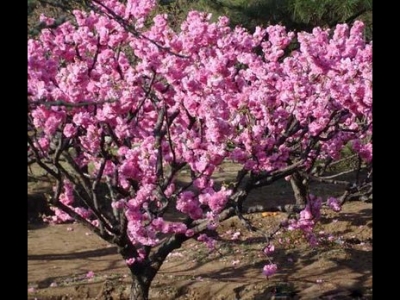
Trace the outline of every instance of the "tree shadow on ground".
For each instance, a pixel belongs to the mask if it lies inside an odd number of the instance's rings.
[[[61,276],[57,276],[49,277],[43,280],[34,283],[37,289],[43,289],[47,288],[53,284],[58,282],[62,285],[77,286],[77,287],[82,285],[84,282],[85,286],[87,286],[92,284],[96,284],[100,283],[98,281],[94,281],[90,282],[87,277],[87,272],[81,272],[77,273],[73,274],[75,275]],[[64,299],[66,298],[62,298],[60,299]]]
[[[40,192],[37,192],[28,194],[27,201],[27,218],[28,224],[42,225],[43,221],[42,216],[45,215],[51,215],[55,213],[50,209],[50,208],[44,193]],[[32,229],[36,229],[35,226],[32,226]]]
[[[85,251],[72,253],[52,254],[28,255],[28,261],[37,261],[36,264],[43,265],[43,268],[48,268],[52,261],[65,261],[65,264],[68,264],[68,261],[74,261],[73,272],[68,275],[54,275],[58,273],[56,268],[51,272],[53,276],[47,277],[45,279],[35,282],[38,288],[45,288],[49,287],[51,283],[55,282],[73,284],[82,284],[82,282],[87,281],[87,272],[92,271],[87,266],[96,264],[103,266],[99,269],[94,270],[95,274],[101,274],[103,273],[108,274],[113,273],[113,269],[117,274],[123,266],[122,263],[124,261],[117,259],[112,259],[109,257],[117,254],[117,247],[107,247],[107,248]]]
[[[349,222],[351,225],[356,226],[361,226],[366,225],[372,228],[372,212],[373,212],[372,208],[367,208],[369,209],[363,209],[356,212],[358,213],[338,213],[338,218],[339,216],[341,221]],[[321,218],[320,221],[321,224],[328,224],[332,222],[332,218]]]
[[[37,222],[33,221],[35,222],[28,222],[27,224],[27,228],[28,232],[30,230],[38,230],[43,229],[49,226],[49,224],[47,223],[36,221]]]
[[[117,254],[117,247],[106,247],[106,248],[91,250],[79,252],[70,253],[54,254],[46,254],[32,255],[28,255],[28,260],[68,260],[81,259],[93,257],[98,257]]]
[[[287,255],[284,251],[278,251],[274,257],[280,268],[279,273],[286,274],[283,278],[286,284],[291,284],[296,282],[296,286],[303,286],[307,288],[326,282],[336,287],[326,292],[319,292],[317,288],[313,290],[316,294],[311,294],[312,288],[309,295],[301,295],[300,299],[372,299],[372,289],[365,286],[369,286],[368,282],[371,278],[372,268],[372,251],[366,251],[355,249],[351,247],[338,249],[317,249],[308,253],[296,250],[291,252],[290,257],[293,259],[288,264]],[[292,276],[289,274],[302,274],[302,268],[307,269],[310,265],[321,262],[321,256],[330,267],[321,267],[319,272],[314,272],[319,268],[313,268],[313,273],[304,272],[302,276]],[[265,296],[272,294],[269,286],[261,293],[257,295],[254,299],[272,299]],[[343,251],[343,255],[338,257],[334,256],[326,256],[336,250]],[[342,278],[340,274],[346,268],[351,275],[349,278]],[[318,283],[319,278],[324,278],[321,283]],[[301,292],[294,290],[288,292]],[[295,298],[286,298],[289,299],[297,299]]]
[[[370,299],[371,289],[366,288],[371,277],[372,265],[372,252],[359,250],[349,247],[344,247],[336,249],[325,248],[304,250],[290,249],[276,249],[272,259],[279,267],[278,273],[269,281],[262,277],[249,277],[249,274],[261,274],[264,265],[268,263],[267,259],[257,259],[252,263],[244,263],[243,265],[229,266],[224,267],[215,272],[206,269],[196,272],[196,278],[207,281],[213,282],[238,284],[234,291],[237,299],[242,298],[252,285],[256,284],[262,287],[260,292],[254,295],[254,300],[271,299],[281,299],[276,296],[287,297],[282,299],[300,299],[300,293],[299,287],[318,287],[318,278],[332,278],[332,283],[336,287],[328,292],[318,291],[318,294],[306,296],[302,295],[301,299]],[[219,257],[204,254],[201,261],[190,267],[183,268],[185,275],[207,264],[213,264]],[[253,238],[245,241],[226,241],[234,245],[240,245],[259,244],[261,240]],[[193,278],[180,287],[180,293],[185,293],[192,288],[197,281]],[[326,262],[327,267],[321,268],[313,267],[313,273],[308,273],[309,266],[321,263],[322,257]],[[182,272],[165,269],[162,273],[179,277]],[[351,275],[349,283],[340,274],[346,268]],[[341,256],[334,256],[335,251],[339,251]],[[243,283],[243,278],[249,278],[249,282]],[[257,250],[252,249],[248,252]],[[183,267],[186,263],[182,262]],[[298,274],[293,276],[290,274]]]

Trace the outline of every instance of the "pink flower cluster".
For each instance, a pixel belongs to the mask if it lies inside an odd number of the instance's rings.
[[[327,200],[327,204],[333,211],[337,212],[341,211],[341,208],[340,203],[338,199],[333,197],[329,197]]]
[[[216,241],[212,238],[208,236],[205,234],[200,234],[197,239],[199,241],[204,242],[209,250],[211,251],[215,250],[216,245]]]
[[[263,251],[265,253],[263,254],[270,255],[275,251],[275,246],[272,244],[268,244],[264,249]]]
[[[263,271],[262,273],[268,278],[275,274],[277,271],[277,265],[275,264],[269,263],[271,264],[268,264],[263,267]]]
[[[300,212],[300,217],[298,220],[290,219],[288,229],[291,230],[299,229],[303,231],[308,233],[312,232],[314,226],[319,219],[321,214],[320,210],[322,206],[322,199],[310,194],[308,197],[308,201],[305,208]]]
[[[74,202],[74,187],[72,183],[67,180],[64,180],[63,188],[63,192],[59,195],[59,201],[76,212],[77,214],[86,219],[89,219],[92,215],[90,210],[83,207],[77,207],[73,206]],[[69,215],[62,210],[56,207],[50,207],[50,209],[54,211],[54,215],[50,217],[46,216],[43,219],[45,222],[56,223],[56,224],[74,221],[74,218]]]
[[[321,198],[310,194],[308,197],[308,201],[305,208],[300,212],[300,218],[297,220],[293,219],[289,220],[288,229],[291,230],[299,230],[303,231],[308,241],[311,246],[315,246],[319,243],[313,231],[314,228],[320,218],[321,214],[322,200]]]

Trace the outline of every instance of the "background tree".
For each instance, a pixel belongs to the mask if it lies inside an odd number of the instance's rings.
[[[47,25],[39,20],[41,14],[45,13],[46,16],[50,17],[55,19],[51,26],[56,27],[67,21],[73,19],[72,11],[75,9],[88,9],[88,6],[85,1],[75,0],[28,0],[27,13],[28,11],[28,37],[32,37],[38,35],[42,29],[49,25]]]
[[[283,211],[289,213],[289,219],[283,226],[302,231],[311,244],[316,243],[313,229],[319,218],[321,206],[326,205],[337,211],[352,192],[371,188],[372,158],[372,45],[365,42],[362,22],[357,22],[350,28],[346,25],[337,26],[332,34],[317,28],[310,33],[287,32],[282,25],[256,29],[252,34],[240,27],[230,28],[227,17],[211,23],[208,14],[191,11],[176,32],[168,23],[168,15],[152,15],[155,1],[138,1],[93,0],[90,4],[91,12],[74,10],[75,19],[53,27],[55,19],[42,16],[41,20],[46,26],[37,38],[28,40],[28,160],[37,164],[53,177],[55,184],[50,200],[55,212],[54,221],[77,220],[108,242],[115,245],[131,272],[133,281],[131,299],[147,299],[151,283],[168,254],[192,238],[205,243],[212,249],[215,243],[210,235],[222,221],[237,215],[250,230],[258,230],[245,217],[245,213],[260,211]],[[298,178],[325,182],[334,180],[335,174],[326,175],[327,166],[340,159],[345,146],[355,153],[360,162],[357,167],[369,172],[351,183],[341,200],[332,197],[323,200],[298,184]],[[294,188],[300,187],[297,203],[283,207],[270,207],[267,202],[259,207],[245,207],[246,199],[251,191],[283,179],[292,180]],[[236,179],[223,185],[217,184],[214,179],[224,161],[230,161],[239,167]],[[191,173],[191,180],[187,185],[179,181],[177,176],[185,169]],[[262,270],[267,277],[273,275],[277,266],[269,261]],[[266,247],[270,246],[275,231],[262,233],[266,240]],[[296,37],[299,49],[287,52],[287,48]]]
[[[240,25],[252,31],[256,26],[263,25],[272,25],[279,24],[284,25],[288,30],[309,31],[313,28],[318,26],[325,27],[333,27],[337,24],[342,23],[346,23],[350,24],[357,19],[363,21],[365,25],[365,35],[370,41],[372,38],[372,0],[324,0],[320,1],[308,0],[222,0],[215,1],[209,0],[172,0],[170,1],[160,1],[160,7],[163,7],[176,18],[181,20],[187,13],[191,9],[210,12],[214,15],[214,21],[219,16],[224,15],[229,16],[232,26]]]

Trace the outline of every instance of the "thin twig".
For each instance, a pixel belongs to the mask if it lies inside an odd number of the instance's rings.
[[[29,104],[34,105],[42,105],[50,107],[58,106],[71,107],[83,107],[92,105],[96,105],[100,104],[117,102],[119,100],[117,99],[110,99],[108,100],[90,101],[84,101],[76,103],[67,102],[60,100],[54,101],[40,100],[32,101],[28,101]]]

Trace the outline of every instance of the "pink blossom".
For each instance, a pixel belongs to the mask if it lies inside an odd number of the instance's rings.
[[[240,262],[240,260],[233,260],[232,263],[233,266],[235,266],[239,264]]]
[[[186,230],[185,236],[186,235],[188,237],[192,237],[193,236],[195,232],[191,229],[190,229]]]
[[[91,211],[82,207],[76,207],[75,209],[74,207],[75,212],[81,216],[82,217],[86,219],[89,219],[91,217],[92,213]]]
[[[124,18],[129,19],[131,15],[132,16],[137,19],[140,19],[146,17],[150,12],[153,8],[155,6],[156,2],[155,0],[128,0],[127,3]]]
[[[180,194],[178,199],[177,201],[176,208],[180,211],[184,213],[186,213],[193,219],[200,219],[202,216],[202,210],[201,210],[199,201],[195,198],[195,194],[191,191],[187,191]]]
[[[49,135],[53,135],[61,124],[63,120],[63,115],[59,113],[51,113],[45,122],[44,127],[44,129],[45,133]]]
[[[119,200],[111,203],[112,208],[119,210],[122,210],[126,205],[126,201],[124,200]]]
[[[77,112],[79,113],[74,114],[73,118],[73,122],[78,126],[82,126],[87,127],[92,121],[91,122],[92,117],[89,112]]]
[[[329,197],[327,200],[327,204],[330,208],[336,212],[339,212],[341,209],[340,203],[339,203],[338,199],[333,197]]]
[[[40,22],[42,22],[46,24],[47,26],[51,26],[55,21],[55,19],[53,18],[46,17],[45,15],[41,14],[39,18]]]
[[[90,271],[86,274],[86,278],[90,279],[94,277],[95,275],[93,271]]]
[[[218,223],[214,222],[215,221],[210,221],[207,225],[207,229],[210,230],[214,230],[218,227]]]
[[[284,178],[286,181],[290,181],[292,177],[293,176],[288,175],[290,176],[285,176]]]
[[[64,127],[63,132],[65,136],[69,138],[76,134],[77,131],[75,127],[71,124],[66,124]]]
[[[52,208],[52,209],[55,213],[56,214],[52,217],[54,222],[58,223],[69,222],[74,220],[73,218],[63,211],[57,208]]]
[[[64,183],[63,192],[60,196],[60,202],[68,206],[72,205],[74,202],[74,196],[73,192],[74,188],[73,184],[67,180],[65,180]]]
[[[169,232],[179,233],[183,233],[181,234],[187,233],[187,228],[186,224],[178,222],[171,222],[171,231]]]
[[[263,252],[267,255],[271,255],[275,250],[275,246],[272,244],[268,244],[270,245],[266,245],[268,246],[264,248]]]
[[[308,205],[305,209],[300,212],[300,218],[305,220],[309,220],[313,218],[313,215],[309,206]]]
[[[231,240],[238,240],[240,235],[242,234],[238,231],[236,232],[234,232],[231,237]]]
[[[270,264],[265,265],[263,268],[263,274],[268,278],[276,273],[277,269],[277,265],[275,264],[270,263]]]
[[[207,188],[203,190],[203,194],[199,195],[199,199],[200,203],[207,204],[215,213],[219,213],[222,209],[228,200],[228,198],[232,191],[231,190],[227,190],[223,187],[220,191],[216,192],[215,190],[211,188]]]
[[[317,238],[314,233],[310,232],[308,232],[306,236],[308,242],[311,247],[316,247],[319,243]]]
[[[178,252],[172,252],[167,256],[170,257],[184,257],[184,255],[182,253]]]
[[[197,239],[199,241],[205,242],[207,246],[210,251],[214,250],[216,245],[216,241],[213,239],[209,237],[205,234],[200,234]]]
[[[39,142],[40,148],[44,151],[48,151],[49,149],[50,144],[48,139],[44,137],[42,138],[40,138],[38,142]]]

